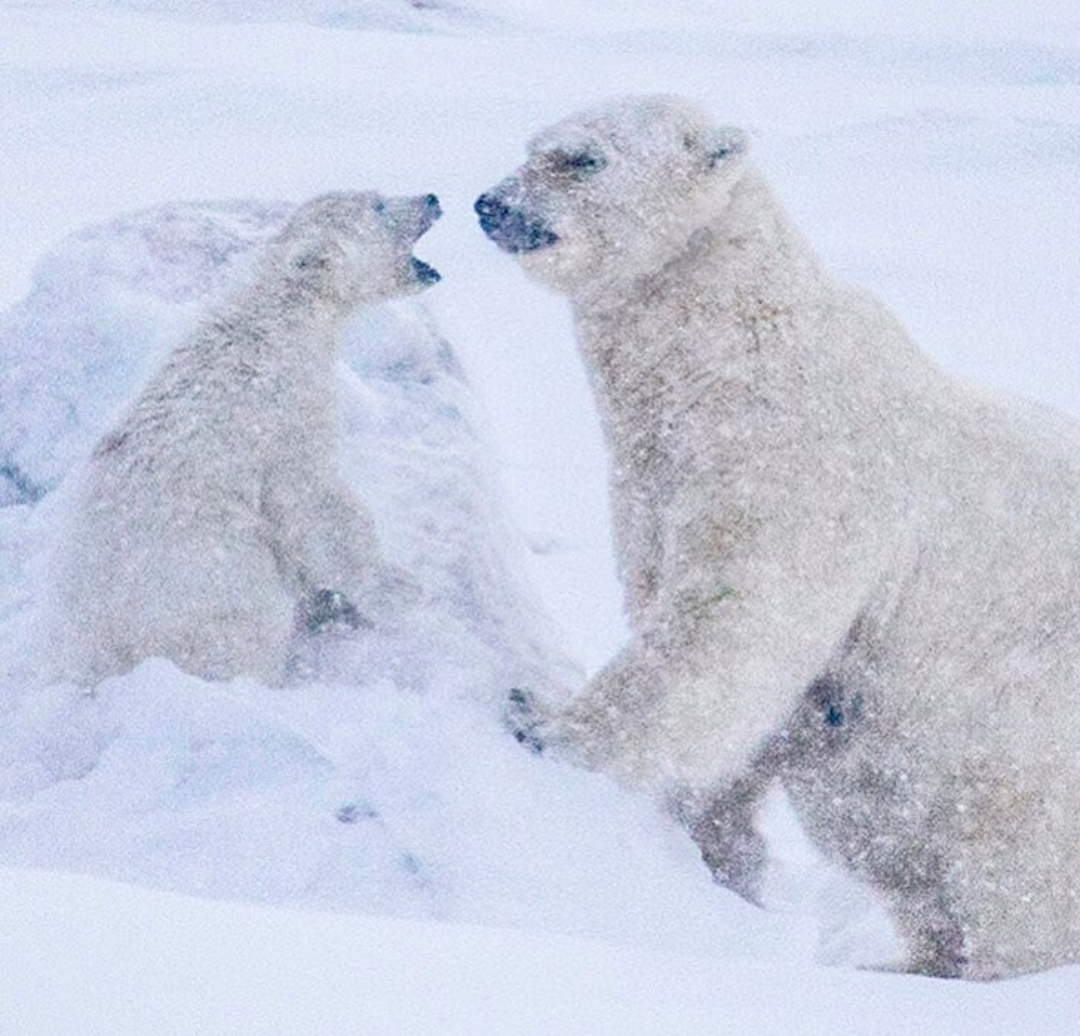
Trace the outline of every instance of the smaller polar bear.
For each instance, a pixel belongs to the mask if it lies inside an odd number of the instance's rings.
[[[281,681],[297,618],[313,628],[334,620],[360,626],[370,614],[414,593],[408,579],[381,562],[373,521],[335,475],[336,408],[334,370],[345,321],[357,307],[420,291],[440,279],[437,271],[410,254],[413,245],[441,214],[436,196],[385,198],[371,192],[340,192],[316,198],[300,206],[266,248],[251,284],[209,315],[149,382],[121,422],[98,443],[80,482],[68,537],[60,547],[51,613],[57,676],[91,685],[150,656],[166,656],[187,671],[210,680],[251,673],[269,684]]]
[[[718,876],[750,893],[762,849],[749,824],[763,788],[778,776],[816,843],[882,892],[907,938],[908,968],[930,974],[986,978],[1080,960],[1080,463],[1033,419],[953,381],[920,352],[880,303],[831,279],[747,158],[746,138],[676,98],[631,98],[567,119],[533,139],[526,164],[475,203],[484,231],[532,276],[568,295],[609,445],[617,545],[633,638],[565,709],[516,692],[511,709],[519,740],[554,747],[677,804]]]

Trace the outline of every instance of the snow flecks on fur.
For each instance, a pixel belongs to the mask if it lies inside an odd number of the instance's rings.
[[[517,249],[487,204],[481,226],[530,276],[570,297],[612,459],[612,503],[633,640],[565,709],[534,702],[521,734],[681,805],[719,876],[746,892],[747,838],[725,828],[780,778],[821,849],[873,884],[889,900],[908,940],[908,968],[928,974],[990,978],[1080,960],[1080,700],[1079,467],[1075,456],[1036,428],[1028,411],[962,385],[937,368],[874,297],[832,281],[740,147],[712,162],[715,140],[740,138],[677,97],[631,97],[567,118],[532,138],[527,162],[486,196],[504,200],[512,227],[543,224],[554,238],[540,249]],[[561,156],[597,155],[587,173]]]

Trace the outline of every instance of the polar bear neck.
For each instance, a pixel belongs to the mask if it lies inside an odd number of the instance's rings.
[[[322,326],[340,329],[359,305],[358,301],[351,303],[339,298],[329,283],[313,280],[305,274],[281,266],[276,256],[272,256],[265,262],[249,297],[243,300],[252,313],[259,311],[278,314],[289,314],[311,329]]]
[[[823,406],[831,415],[851,413],[878,425],[890,425],[897,452],[928,434],[927,427],[956,425],[952,384],[910,341],[900,326],[873,298],[833,281],[775,200],[762,178],[751,170],[736,186],[724,211],[695,234],[678,257],[601,305],[595,298],[574,300],[578,339],[613,456],[615,474],[652,485],[660,492],[707,477],[718,466],[734,471],[753,452],[763,456],[772,437],[783,435],[811,442],[819,435]]]
[[[335,358],[339,350],[343,331],[351,312],[333,301],[303,290],[286,277],[275,279],[265,276],[248,291],[242,291],[225,305],[214,322],[220,330],[219,335],[234,342],[243,342],[252,359],[261,350],[268,348],[273,352],[275,364],[293,357],[299,364],[324,363]],[[290,343],[287,354],[282,356],[280,342],[286,338]]]
[[[571,300],[580,319],[598,318],[607,319],[613,314],[649,306],[657,297],[718,297],[720,293],[752,286],[773,296],[793,288],[802,296],[811,282],[825,279],[819,261],[775,198],[763,175],[749,168],[731,190],[717,214],[703,222],[678,251],[653,269],[622,279],[611,275],[588,282]]]
[[[779,206],[763,178],[751,169],[737,183],[724,210],[691,236],[682,252],[659,269],[601,297],[587,294],[574,300],[579,342],[604,410],[620,410],[628,401],[637,413],[648,400],[655,412],[668,414],[691,403],[701,389],[702,372],[725,373],[731,379],[761,381],[762,368],[794,369],[792,352],[804,346],[787,325],[793,314],[808,314],[826,306],[834,287],[814,254]]]

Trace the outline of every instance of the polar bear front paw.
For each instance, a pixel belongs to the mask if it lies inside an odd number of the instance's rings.
[[[508,693],[503,712],[503,722],[516,741],[534,754],[591,770],[605,768],[611,754],[597,740],[571,709],[563,709],[525,688],[512,688]]]
[[[331,628],[343,627],[351,630],[372,628],[373,623],[363,615],[349,599],[341,592],[328,589],[321,589],[310,594],[303,603],[304,624],[309,633],[321,632]]]

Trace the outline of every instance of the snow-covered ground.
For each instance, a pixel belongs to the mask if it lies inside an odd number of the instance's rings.
[[[471,200],[518,162],[526,136],[569,111],[618,92],[683,92],[754,134],[756,153],[802,228],[838,272],[882,294],[927,350],[953,371],[1080,415],[1080,176],[1080,16],[1073,0],[973,4],[652,0],[598,6],[581,0],[352,0],[260,4],[254,0],[25,0],[0,6],[0,240],[0,786],[0,866],[0,897],[0,1033],[419,1033],[670,1034],[717,1029],[767,1033],[1074,1033],[1080,1004],[1078,968],[986,988],[851,971],[852,963],[885,959],[894,946],[880,912],[806,850],[780,800],[767,817],[775,857],[769,915],[712,886],[686,837],[650,805],[597,777],[526,755],[500,730],[497,701],[510,682],[575,683],[564,653],[592,672],[625,636],[611,550],[603,444],[563,303],[530,284],[477,231]],[[418,248],[446,277],[424,300],[369,313],[352,325],[340,382],[346,421],[342,469],[374,510],[393,558],[421,572],[426,608],[401,630],[299,654],[300,688],[207,685],[154,660],[94,695],[33,686],[32,618],[50,538],[64,509],[63,479],[168,347],[215,296],[243,276],[249,252],[293,202],[328,188],[354,186],[439,194],[447,215]],[[227,905],[110,885],[103,878],[239,901]]]
[[[824,970],[808,964],[668,954],[589,940],[470,925],[447,925],[215,903],[62,875],[0,870],[0,1032],[29,1036],[399,1036],[668,1036],[727,1032],[769,1036],[938,1036],[1023,1036],[1075,1033],[1075,974],[1059,971],[996,985],[946,983],[924,978]]]

